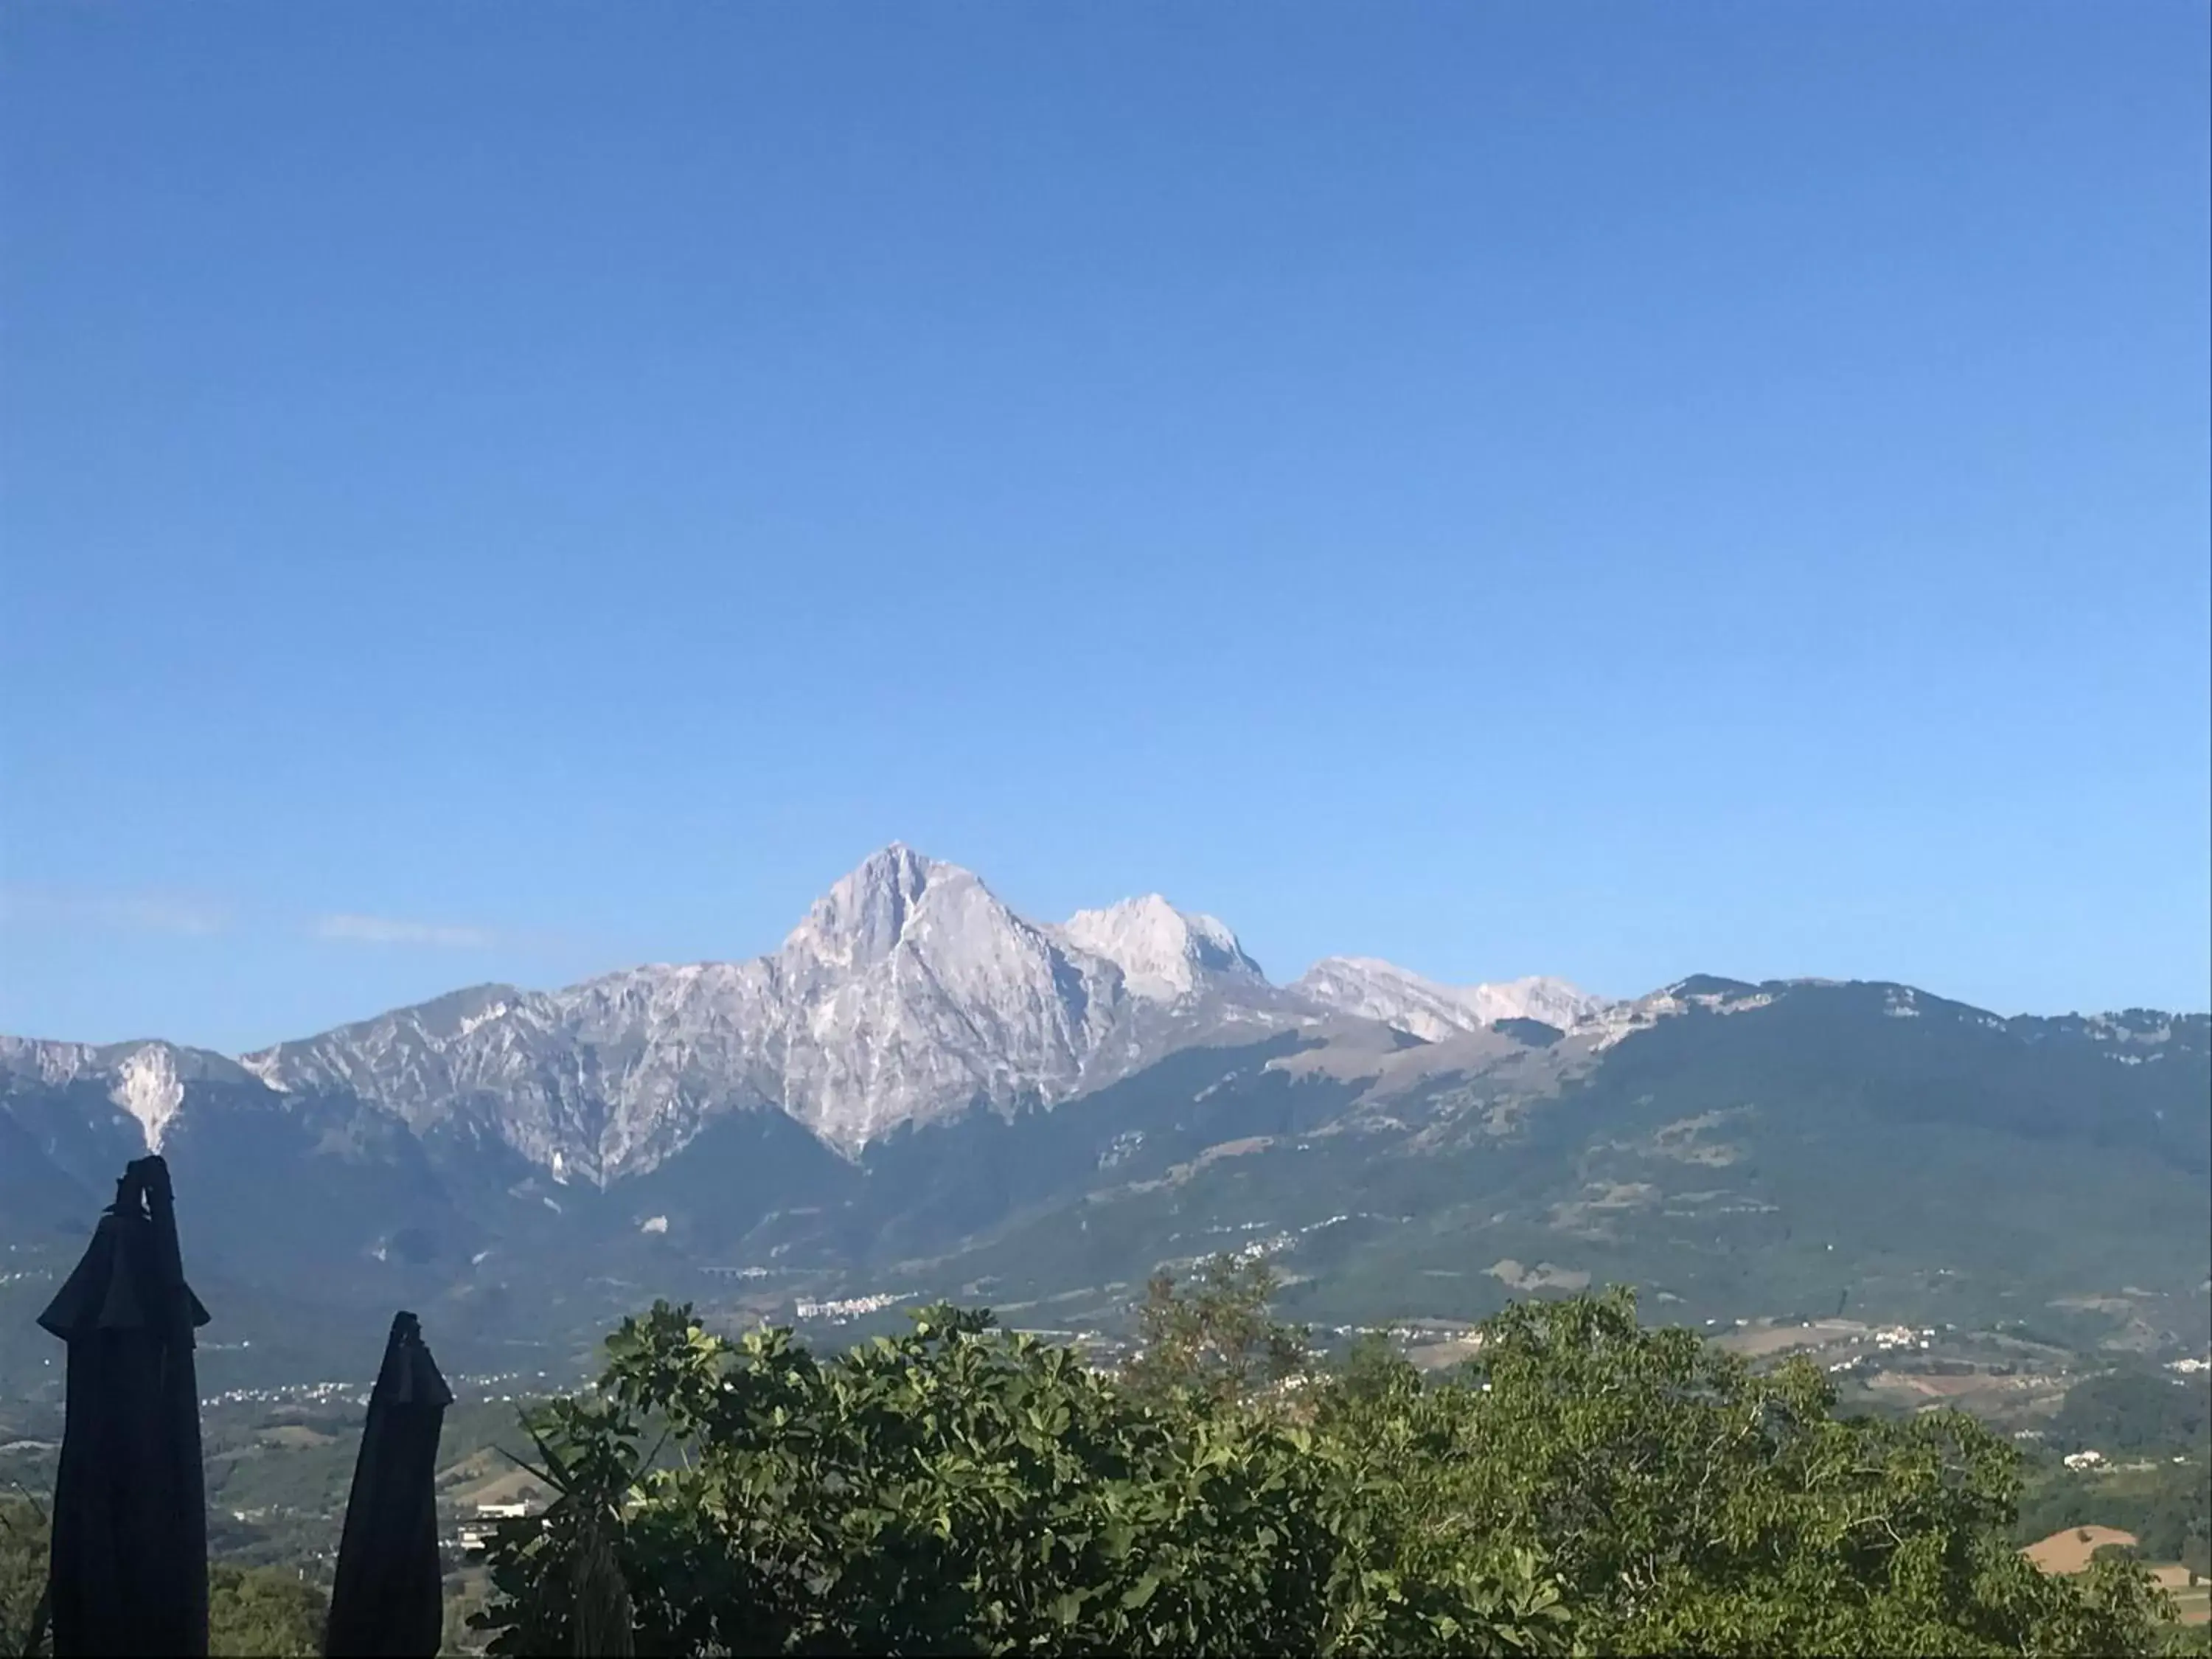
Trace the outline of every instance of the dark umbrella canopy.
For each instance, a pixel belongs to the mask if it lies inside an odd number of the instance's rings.
[[[192,1332],[210,1316],[184,1281],[168,1170],[158,1155],[129,1164],[113,1206],[101,1217],[85,1255],[38,1322],[68,1345],[65,1428],[54,1498],[49,1577],[53,1643],[58,1659],[82,1655],[206,1655],[208,1644],[205,1504]]]
[[[393,1321],[382,1365],[370,1398],[345,1517],[324,1651],[340,1659],[368,1659],[372,1656],[434,1656],[442,1634],[441,1576],[437,1549],[434,1479],[443,1413],[453,1397],[421,1335],[416,1316],[403,1310]]]

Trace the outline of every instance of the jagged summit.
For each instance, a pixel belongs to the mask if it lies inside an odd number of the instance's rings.
[[[927,859],[895,842],[835,885],[766,966],[781,1005],[770,1021],[780,1033],[785,1108],[834,1145],[853,1151],[896,1125],[955,1114],[978,1102],[1008,1107],[1026,1094],[1049,1099],[1071,1093],[1126,999],[1111,965],[1067,950],[1052,933],[1014,915],[971,871]]]
[[[342,1088],[398,1112],[416,1131],[446,1129],[501,1139],[538,1165],[599,1182],[654,1166],[722,1114],[780,1108],[833,1146],[851,1154],[892,1127],[1073,1093],[1130,1002],[1116,966],[1014,915],[973,872],[893,842],[836,881],[773,954],[745,963],[634,968],[555,992],[501,995],[491,987],[457,1006],[451,997],[251,1056],[252,1068],[277,1088]]]
[[[981,886],[970,872],[930,859],[895,841],[872,854],[830,888],[785,941],[785,952],[802,951],[824,960],[852,964],[878,960],[900,942],[918,903],[934,888],[961,882]]]
[[[1119,966],[1132,995],[1172,1003],[1200,989],[1209,975],[1222,975],[1253,982],[1264,982],[1264,973],[1227,926],[1211,915],[1179,911],[1157,893],[1078,912],[1059,930],[1070,943]]]

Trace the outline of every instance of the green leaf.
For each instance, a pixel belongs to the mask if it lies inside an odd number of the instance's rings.
[[[1147,1571],[1140,1577],[1137,1582],[1123,1593],[1120,1600],[1120,1606],[1125,1610],[1132,1610],[1142,1607],[1151,1600],[1159,1586],[1159,1577],[1156,1572]]]

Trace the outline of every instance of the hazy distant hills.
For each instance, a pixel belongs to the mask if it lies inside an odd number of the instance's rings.
[[[1899,985],[1694,980],[1610,1005],[1553,979],[1449,988],[1371,959],[1335,958],[1277,987],[1222,924],[1146,897],[1045,926],[1014,915],[973,874],[893,846],[836,884],[775,954],[745,963],[640,968],[555,993],[484,986],[237,1060],[154,1042],[101,1048],[0,1038],[0,1235],[17,1278],[0,1279],[0,1374],[23,1374],[22,1304],[83,1237],[125,1160],[156,1144],[176,1169],[188,1253],[198,1271],[261,1294],[327,1310],[411,1301],[483,1346],[563,1338],[653,1294],[955,1291],[1011,1304],[1103,1307],[1156,1263],[1230,1246],[1270,1252],[1316,1316],[1471,1316],[1510,1296],[1626,1278],[1690,1316],[1836,1310],[2006,1318],[2145,1343],[2202,1330],[2212,1252],[2212,1020],[2201,1012],[2007,1019]]]

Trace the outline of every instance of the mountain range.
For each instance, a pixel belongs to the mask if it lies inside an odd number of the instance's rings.
[[[1429,1040],[1521,1017],[1569,1024],[1605,1005],[1556,979],[1452,988],[1371,959],[1328,959],[1289,987],[1274,987],[1224,924],[1150,895],[1042,926],[1014,915],[971,872],[892,844],[836,883],[773,954],[744,963],[637,967],[552,993],[487,984],[234,1059],[158,1042],[93,1047],[0,1037],[0,1069],[49,1084],[96,1079],[157,1150],[195,1082],[258,1083],[285,1097],[351,1097],[425,1138],[498,1142],[556,1177],[603,1185],[656,1168],[726,1113],[780,1109],[846,1157],[887,1132],[987,1107],[1001,1112],[1053,1103],[1099,1087],[1190,1042],[1297,1027],[1339,1011],[1385,1022]]]
[[[485,985],[235,1058],[157,1041],[97,1046],[0,1036],[0,1245],[27,1265],[0,1281],[0,1380],[31,1352],[6,1287],[27,1298],[82,1237],[125,1158],[157,1148],[175,1168],[190,1249],[300,1366],[321,1363],[318,1320],[404,1297],[450,1311],[479,1344],[560,1343],[640,1298],[738,1285],[747,1308],[882,1285],[1102,1310],[1156,1263],[1226,1243],[1277,1253],[1316,1312],[1480,1312],[1501,1297],[1625,1277],[1695,1308],[1858,1292],[1919,1309],[1975,1297],[2161,1336],[2201,1326],[2212,1223],[2212,1071],[2203,1013],[2005,1018],[1900,985],[1693,978],[1638,998],[1607,1001],[1550,977],[1450,988],[1370,957],[1332,957],[1278,986],[1221,922],[1148,896],[1045,925],[1016,915],[973,873],[894,844],[834,884],[774,953],[747,962],[635,968],[553,992]]]

